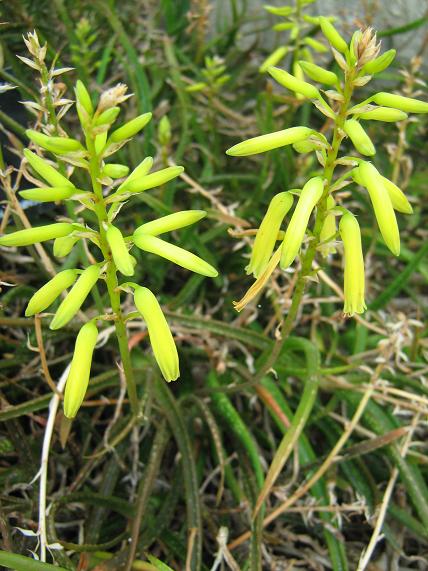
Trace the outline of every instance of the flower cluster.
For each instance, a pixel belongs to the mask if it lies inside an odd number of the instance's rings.
[[[278,6],[264,5],[266,11],[280,18],[282,20],[273,26],[273,30],[277,32],[288,31],[288,39],[284,44],[276,48],[263,62],[259,68],[260,73],[264,73],[268,71],[269,67],[278,65],[287,55],[292,54],[293,64],[293,74],[299,79],[303,79],[303,72],[310,74],[314,53],[323,53],[328,52],[328,48],[322,43],[313,37],[314,26],[319,27],[319,17],[303,13],[305,8],[314,2],[314,0],[295,0],[294,6]],[[335,17],[331,16],[326,18],[331,22],[335,21]],[[297,94],[298,99],[303,97],[299,94]]]
[[[390,50],[379,56],[380,47],[371,29],[355,31],[349,46],[328,19],[320,17],[319,23],[340,69],[338,74],[311,63],[300,62],[302,68],[309,78],[330,89],[323,90],[304,80],[276,67],[268,67],[268,73],[282,86],[311,101],[335,126],[330,141],[321,133],[303,126],[298,126],[252,138],[230,148],[226,154],[233,156],[247,156],[290,145],[299,153],[315,152],[320,166],[320,173],[308,181],[301,190],[295,189],[274,196],[257,233],[247,271],[257,279],[242,300],[234,305],[239,311],[262,289],[278,262],[282,269],[288,268],[298,256],[306,235],[308,244],[302,263],[303,277],[309,277],[316,252],[320,251],[325,256],[335,252],[335,241],[337,237],[336,218],[340,216],[339,233],[343,243],[345,265],[344,280],[344,314],[362,313],[365,309],[364,266],[359,225],[356,218],[342,205],[337,205],[333,193],[354,182],[366,189],[370,199],[380,232],[387,247],[397,257],[400,252],[400,238],[395,212],[410,214],[413,208],[399,187],[379,173],[374,164],[358,156],[339,156],[342,141],[347,138],[359,154],[365,157],[373,157],[377,152],[362,123],[366,121],[398,122],[407,118],[407,113],[428,113],[428,103],[412,98],[385,92],[375,93],[360,103],[352,104],[351,99],[355,89],[366,85],[374,75],[386,69],[394,60],[395,50]],[[281,229],[281,224],[291,208],[296,193],[298,200],[285,233]],[[308,231],[309,219],[315,210],[316,214],[313,229]],[[335,167],[345,167],[345,172],[335,180]],[[274,253],[275,245],[278,240],[282,243]]]
[[[151,119],[151,113],[145,113],[116,128],[112,128],[120,112],[120,104],[127,99],[126,86],[120,84],[102,94],[96,107],[83,83],[79,80],[76,85],[76,106],[83,134],[83,141],[64,136],[55,136],[28,129],[27,134],[38,152],[25,149],[25,159],[36,175],[43,179],[37,187],[19,191],[24,198],[42,202],[65,200],[74,201],[81,204],[95,215],[98,222],[97,229],[82,223],[63,221],[13,232],[0,237],[0,246],[20,247],[54,239],[53,253],[59,259],[68,255],[79,240],[87,240],[98,249],[98,260],[84,269],[75,268],[61,271],[33,295],[27,306],[26,315],[30,316],[46,311],[59,296],[63,298],[50,324],[52,330],[60,329],[73,319],[96,284],[101,280],[106,282],[113,315],[98,315],[83,325],[77,337],[74,354],[65,390],[64,410],[66,417],[73,418],[81,405],[88,386],[92,357],[98,336],[97,321],[114,319],[118,338],[123,338],[126,317],[121,314],[120,292],[133,290],[136,308],[146,323],[155,358],[166,381],[176,380],[179,375],[179,360],[174,341],[157,299],[150,290],[132,282],[119,283],[117,273],[127,277],[134,276],[136,261],[131,252],[133,248],[158,255],[196,273],[212,277],[217,275],[215,268],[194,254],[158,236],[191,225],[206,216],[205,211],[193,210],[177,212],[143,224],[130,235],[124,235],[116,223],[116,218],[124,202],[144,191],[160,186],[180,175],[184,167],[172,166],[150,173],[154,160],[148,156],[131,173],[126,165],[107,162],[108,158],[140,132]],[[40,150],[48,151],[61,161],[86,170],[92,184],[87,188],[79,188],[47,158],[39,154]]]

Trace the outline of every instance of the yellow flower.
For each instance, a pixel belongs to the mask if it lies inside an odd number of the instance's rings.
[[[191,225],[205,217],[207,213],[201,210],[189,210],[187,211],[182,211],[167,215],[144,224],[140,226],[135,230],[134,235],[140,233],[155,236]]]
[[[106,234],[106,238],[111,250],[112,256],[115,264],[118,269],[123,275],[130,276],[134,275],[134,266],[132,258],[128,251],[128,249],[121,232],[118,228],[110,224],[107,229]]]
[[[321,177],[312,177],[305,185],[302,190],[297,204],[285,234],[282,249],[280,265],[281,269],[285,269],[291,265],[299,252],[307,227],[310,216],[315,206],[320,199],[323,193],[323,181]]]
[[[364,264],[361,242],[361,235],[359,225],[356,219],[351,213],[347,212],[341,218],[339,225],[339,230],[344,246],[345,265],[344,276],[344,295],[345,299],[344,306],[344,314],[351,316],[355,313],[363,313],[366,308],[364,296],[365,296],[365,287]]]
[[[78,311],[88,295],[92,288],[98,280],[101,270],[100,265],[91,265],[84,270],[66,297],[60,305],[50,325],[50,330],[55,330],[60,328],[67,324],[74,316]]]
[[[65,236],[71,233],[74,229],[72,224],[68,223],[55,223],[53,224],[30,228],[14,232],[0,237],[0,246],[6,246],[13,247],[26,246]]]
[[[366,156],[373,156],[376,152],[375,147],[367,134],[364,130],[360,123],[354,119],[349,120],[345,121],[344,128],[345,132],[351,140],[358,152]]]
[[[299,126],[255,137],[242,142],[232,147],[226,151],[226,154],[233,156],[246,156],[261,153],[298,142],[308,138],[313,132],[310,128]]]
[[[98,335],[98,331],[94,322],[90,321],[82,326],[76,338],[75,348],[69,374],[66,383],[64,398],[64,413],[67,418],[72,419],[75,417],[84,399],[87,389],[89,380],[93,353]]]
[[[291,193],[287,192],[283,192],[274,196],[270,203],[266,214],[259,228],[255,239],[249,264],[246,268],[247,275],[252,273],[256,279],[266,268],[273,252],[280,228],[283,220],[293,204],[293,197]]]
[[[41,312],[51,305],[60,294],[73,284],[77,276],[77,271],[74,269],[68,269],[58,273],[56,276],[49,281],[34,294],[29,301],[25,314],[28,317]]]
[[[176,380],[179,376],[179,359],[175,343],[165,317],[159,304],[153,293],[147,288],[138,286],[135,290],[134,297],[134,301],[136,306],[146,323],[154,355],[163,376],[167,382]]]
[[[157,255],[167,259],[178,265],[196,273],[210,277],[215,277],[219,274],[216,269],[204,260],[192,253],[184,249],[169,243],[161,239],[151,235],[147,235],[140,232],[133,235],[133,239],[136,246],[143,250]]]
[[[398,256],[400,252],[400,239],[398,226],[392,203],[388,192],[380,174],[374,166],[370,162],[361,161],[358,169],[358,176],[361,183],[367,190],[369,194],[375,214],[379,228],[385,243],[394,255]]]

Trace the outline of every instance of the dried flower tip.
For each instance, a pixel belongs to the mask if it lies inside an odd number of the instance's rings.
[[[252,138],[242,142],[232,147],[226,151],[226,154],[233,156],[246,156],[264,152],[301,141],[306,139],[311,135],[313,131],[306,127],[293,127],[291,128]]]
[[[293,203],[293,197],[291,193],[287,192],[283,192],[274,196],[271,201],[265,216],[257,232],[252,251],[250,261],[246,268],[247,274],[253,274],[255,278],[258,278],[266,268],[272,255],[281,225],[284,218],[290,209]]]
[[[50,184],[54,187],[70,186],[74,188],[74,184],[61,174],[44,159],[35,154],[28,149],[24,149],[24,155],[28,162],[36,172]]]
[[[36,292],[29,301],[25,312],[25,316],[28,317],[32,316],[43,311],[51,305],[60,294],[73,284],[77,276],[77,271],[74,269],[68,269],[60,272]]]
[[[66,383],[64,398],[64,413],[67,418],[73,419],[76,415],[84,399],[89,382],[92,359],[94,350],[98,336],[98,331],[94,322],[90,321],[82,326],[77,336],[75,346],[73,357],[68,377]]]
[[[134,295],[134,300],[136,307],[146,322],[152,348],[156,360],[164,378],[168,383],[175,380],[180,376],[179,367],[179,360],[176,346],[169,327],[161,308],[154,294],[148,289],[144,287],[136,287]]]
[[[286,71],[276,67],[269,67],[267,71],[279,84],[285,87],[290,90],[302,95],[310,99],[318,99],[320,96],[318,89],[312,85],[295,77]]]
[[[114,262],[119,271],[124,275],[131,276],[134,274],[134,265],[123,237],[119,229],[113,225],[109,225],[106,232],[106,238],[111,250]]]
[[[98,280],[101,270],[100,265],[91,265],[84,270],[66,297],[60,305],[50,325],[50,330],[56,330],[67,324],[74,316],[78,311],[88,295],[92,288]]]
[[[102,93],[100,99],[97,110],[97,113],[100,114],[106,110],[119,105],[130,97],[132,95],[126,95],[127,87],[125,84],[119,83],[117,85]]]
[[[0,246],[6,246],[13,247],[26,246],[45,241],[68,235],[74,230],[73,225],[69,223],[54,223],[52,224],[30,228],[14,232],[0,237]]]
[[[345,132],[351,140],[358,152],[366,156],[373,156],[376,152],[375,148],[371,140],[361,125],[358,121],[354,119],[350,119],[345,122],[344,127]]]
[[[362,161],[358,168],[358,174],[362,184],[367,190],[369,194],[375,214],[379,228],[385,243],[394,255],[398,256],[400,252],[400,236],[395,214],[389,194],[382,180],[382,177],[375,167],[369,162]]]
[[[326,38],[332,47],[338,51],[342,53],[347,53],[348,49],[346,42],[339,33],[333,25],[328,19],[324,17],[319,17],[319,23],[323,33]]]
[[[385,92],[379,92],[372,97],[372,100],[377,104],[382,106],[394,108],[409,113],[428,113],[428,103],[412,98]]]
[[[143,250],[157,255],[169,260],[174,263],[189,270],[202,275],[210,277],[215,277],[219,274],[216,269],[208,263],[194,254],[184,249],[174,245],[154,236],[139,233],[133,235],[134,242],[136,246]]]
[[[109,138],[109,142],[113,143],[117,143],[132,138],[139,132],[148,124],[152,117],[152,113],[148,112],[150,113],[145,113],[129,121],[117,129],[111,134]]]
[[[303,188],[290,222],[286,231],[282,247],[281,258],[280,265],[281,269],[285,269],[291,265],[297,256],[303,240],[311,213],[323,194],[323,189],[324,185],[321,177],[313,177],[307,182]]]
[[[359,225],[356,219],[351,213],[347,212],[342,217],[339,224],[339,230],[344,246],[345,267],[344,274],[344,314],[350,316],[356,313],[362,313],[366,310],[365,297],[365,286],[364,263],[361,241],[361,235]]]
[[[65,187],[38,187],[24,190],[18,192],[24,199],[41,202],[50,202],[64,200],[69,199],[75,194],[85,192],[70,186]]]
[[[206,211],[200,210],[190,210],[186,211],[182,211],[167,215],[144,224],[138,227],[134,232],[134,236],[140,233],[155,236],[191,225],[197,222],[206,216]]]
[[[380,49],[380,43],[376,43],[377,39],[376,34],[371,27],[368,27],[364,30],[363,30],[356,43],[355,50],[355,55],[357,59],[357,67],[361,68],[368,63],[376,59],[379,53]]]
[[[305,74],[309,76],[313,80],[328,85],[334,85],[338,83],[338,78],[336,74],[330,71],[328,71],[317,65],[310,62],[304,61],[299,61],[299,65],[303,70]]]

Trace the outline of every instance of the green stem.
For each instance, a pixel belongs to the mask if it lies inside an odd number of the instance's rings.
[[[118,288],[117,271],[106,237],[105,223],[108,221],[106,207],[101,185],[98,180],[100,176],[100,161],[95,149],[95,143],[89,135],[87,138],[87,148],[91,157],[89,168],[93,189],[96,198],[95,209],[99,225],[100,241],[101,250],[107,263],[106,277],[106,281],[111,307],[115,316],[115,329],[125,378],[127,386],[128,395],[133,415],[138,416],[139,408],[135,379],[128,344],[125,320],[121,309],[120,292]]]

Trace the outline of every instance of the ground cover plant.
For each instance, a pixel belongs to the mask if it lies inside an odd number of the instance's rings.
[[[208,2],[52,2],[12,2],[2,7],[1,164],[2,201],[0,251],[2,262],[0,403],[1,487],[0,500],[1,564],[10,569],[335,569],[425,569],[427,556],[428,501],[426,443],[427,388],[426,299],[426,134],[428,98],[425,82],[426,17],[376,30],[376,6],[361,2],[358,21],[326,14],[304,0],[269,6],[232,1],[221,6]],[[421,50],[408,62],[391,45],[408,33],[421,36]]]

